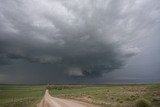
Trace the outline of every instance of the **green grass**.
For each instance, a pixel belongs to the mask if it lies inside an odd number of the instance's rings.
[[[136,107],[140,101],[140,103],[150,103],[151,107],[159,107],[160,103],[160,84],[152,84],[148,85],[55,85],[47,86],[47,89],[48,87],[50,91],[49,91],[52,96],[63,98],[67,98],[79,100],[83,101],[100,105],[106,107]],[[44,92],[46,88],[46,86],[42,86],[38,85],[37,86],[19,85],[0,85],[0,107],[36,107],[36,105],[41,99],[44,94]],[[142,99],[144,100],[142,102],[141,98]]]
[[[81,100],[86,102],[93,103],[101,105],[105,107],[136,107],[136,100],[141,99],[145,99],[150,102],[151,102],[152,107],[159,107],[160,101],[160,84],[154,84],[152,85],[95,85],[85,86],[78,88],[74,89],[66,89],[68,88],[57,90],[56,88],[50,89],[50,94],[53,96],[64,98],[67,98]]]
[[[36,107],[36,104],[39,102],[43,95],[45,90],[45,86],[36,86],[20,85],[0,85],[0,107]]]
[[[151,107],[151,105],[150,101],[147,100],[143,98],[139,99],[138,98],[135,102],[136,107]]]

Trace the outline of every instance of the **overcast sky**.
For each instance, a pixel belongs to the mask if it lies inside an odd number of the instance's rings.
[[[160,0],[0,0],[0,83],[149,83],[160,82]]]

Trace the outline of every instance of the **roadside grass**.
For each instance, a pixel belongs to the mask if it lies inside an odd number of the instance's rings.
[[[40,100],[44,94],[45,90],[45,86],[37,86],[21,85],[0,85],[0,107],[36,107],[36,105]]]
[[[79,88],[66,88],[59,89],[53,88],[54,86],[52,86],[49,91],[51,95],[56,97],[74,99],[83,101],[96,104],[101,105],[105,107],[136,107],[136,101],[140,99],[144,99],[151,103],[151,107],[159,107],[160,103],[160,84],[154,84],[146,85],[140,84],[142,85],[85,85],[81,87],[78,86]],[[59,86],[55,86],[56,87],[64,87],[61,85]],[[77,86],[76,84],[75,87],[77,87]],[[70,86],[73,87],[73,86],[74,85]]]
[[[43,96],[46,88],[48,88],[51,95],[57,97],[71,99],[80,100],[85,102],[97,104],[102,106],[103,107],[136,107],[140,105],[148,105],[142,107],[150,107],[148,106],[155,107],[159,107],[160,103],[160,84],[150,84],[146,85],[140,84],[142,85],[54,85],[44,86],[36,85],[38,86],[20,85],[0,85],[0,107],[36,107],[36,104],[39,103]]]

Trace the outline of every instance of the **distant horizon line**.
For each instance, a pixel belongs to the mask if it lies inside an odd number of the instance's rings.
[[[22,84],[18,83],[0,83],[0,85],[145,85],[156,84],[160,84],[160,82],[154,82],[152,83],[94,83],[96,84],[92,83],[82,83],[84,84],[80,83],[74,83],[76,84],[71,83],[73,84],[69,83],[57,83],[53,84],[55,83],[49,84],[44,84],[38,83],[40,84],[32,83],[33,84],[27,83],[20,83]]]

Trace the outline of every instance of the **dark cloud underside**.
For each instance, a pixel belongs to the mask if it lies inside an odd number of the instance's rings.
[[[159,27],[159,15],[160,9],[158,0],[134,0],[136,1],[128,0],[129,1],[123,0],[119,1],[115,0],[65,0],[11,0],[0,0],[0,75],[6,80],[7,76],[20,77],[24,72],[27,75],[22,77],[27,79],[29,76],[35,74],[39,75],[39,81],[43,82],[42,76],[46,81],[46,78],[57,78],[54,80],[63,80],[71,78],[80,81],[79,78],[97,78],[105,73],[117,70],[118,69],[122,69],[130,58],[140,52],[141,50],[138,44],[143,39],[155,33]],[[11,71],[15,67],[14,76]]]

